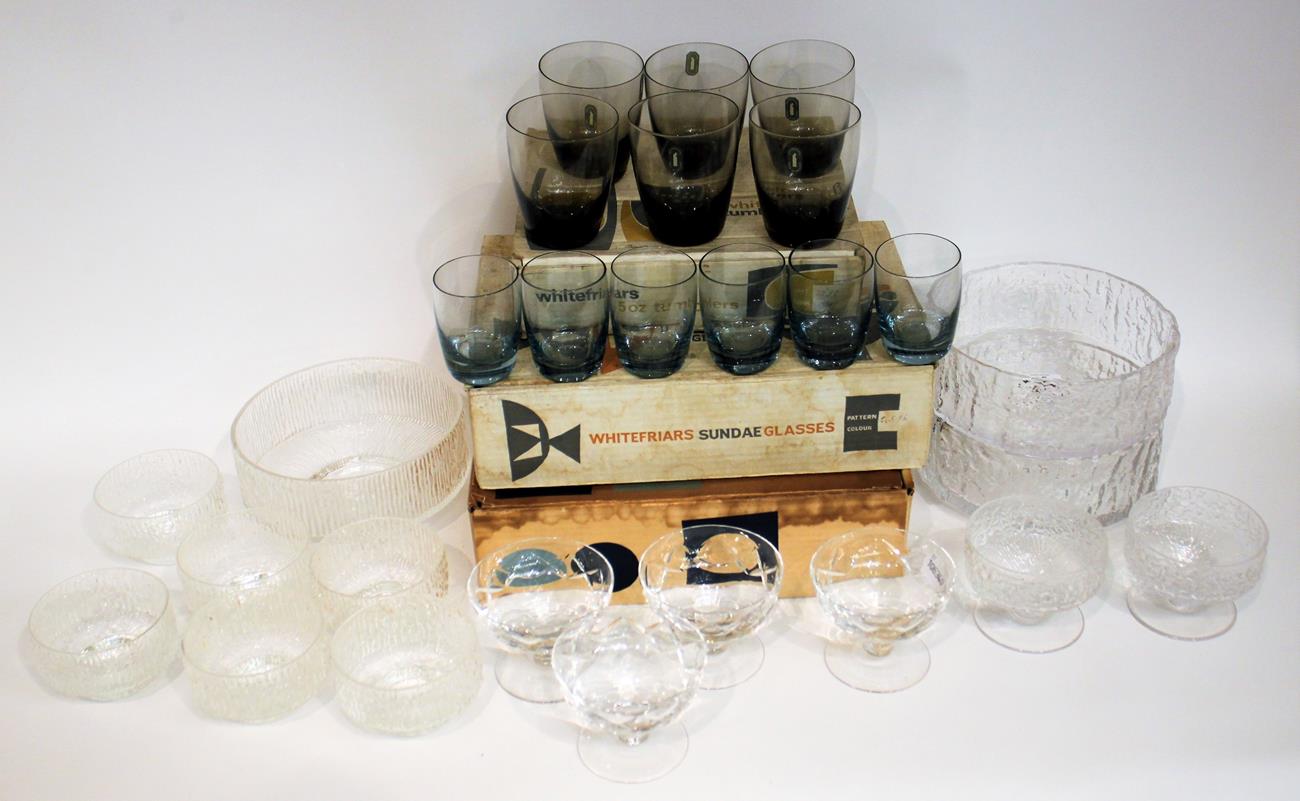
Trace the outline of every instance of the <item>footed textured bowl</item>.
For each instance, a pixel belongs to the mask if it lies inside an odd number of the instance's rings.
[[[982,505],[970,518],[966,546],[966,571],[979,603],[975,613],[977,625],[990,639],[1014,650],[1038,653],[1058,650],[1074,642],[1083,631],[1083,617],[1077,608],[1097,592],[1105,576],[1108,546],[1100,524],[1091,515],[1057,500],[1031,496],[1009,496]],[[1069,613],[1055,619],[1056,613]]]
[[[282,507],[303,523],[314,540],[347,523],[371,517],[421,517],[446,503],[465,480],[470,466],[470,443],[463,388],[441,379],[433,370],[413,362],[394,359],[366,358],[325,363],[293,373],[260,390],[244,407],[233,422],[231,436],[242,497],[249,507]]]
[[[1072,265],[1028,262],[999,265],[970,273],[964,282],[960,323],[952,350],[938,365],[936,375],[936,416],[955,428],[995,448],[1019,454],[1062,459],[1110,454],[1149,438],[1161,428],[1171,396],[1179,333],[1175,317],[1142,287],[1106,272]]]
[[[85,572],[57,584],[37,602],[30,615],[28,629],[34,645],[33,669],[46,685],[60,694],[100,701],[116,700],[135,694],[165,672],[177,656],[180,640],[168,591],[162,581],[147,572],[126,568],[107,568]]]
[[[1181,639],[1205,639],[1225,632],[1236,620],[1235,600],[1253,588],[1261,577],[1269,536],[1264,520],[1251,508],[1228,494],[1209,489],[1183,486],[1167,488],[1142,497],[1134,506],[1128,520],[1125,553],[1130,580],[1129,607],[1138,620],[1159,633]]]
[[[334,634],[331,649],[338,703],[346,716],[360,728],[389,734],[412,735],[434,729],[461,712],[471,703],[482,682],[482,663],[473,623],[461,612],[430,596],[404,596],[380,600],[348,617]]]

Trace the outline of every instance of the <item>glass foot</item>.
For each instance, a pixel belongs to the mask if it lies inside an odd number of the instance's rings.
[[[701,673],[700,689],[715,690],[728,688],[744,682],[751,678],[758,672],[765,660],[765,648],[761,640],[753,636],[747,636],[727,644],[725,648],[717,653],[710,654]]]
[[[889,655],[884,657],[873,656],[859,643],[848,644],[828,642],[825,649],[825,662],[831,674],[850,687],[862,691],[884,693],[895,692],[906,689],[918,683],[928,672],[931,660],[928,647],[919,639],[896,640]]]
[[[1228,601],[1208,606],[1192,612],[1177,612],[1130,592],[1127,597],[1127,605],[1134,618],[1144,626],[1161,635],[1180,640],[1195,641],[1209,639],[1222,635],[1234,625],[1237,613],[1234,601]]]
[[[577,746],[579,756],[584,765],[596,775],[611,781],[625,783],[640,783],[652,781],[669,773],[683,761],[689,748],[689,737],[683,724],[677,722],[652,732],[637,745],[628,745],[611,736],[585,729],[579,734]]]
[[[1080,638],[1084,629],[1084,617],[1082,611],[1077,608],[1049,614],[1032,623],[1020,622],[1003,610],[990,607],[978,606],[972,614],[978,629],[990,640],[1006,648],[1023,653],[1040,654],[1058,651],[1071,645]]]
[[[550,666],[541,664],[529,657],[516,654],[505,654],[496,661],[495,673],[498,684],[509,694],[521,700],[532,703],[557,703],[564,700],[563,691]]]

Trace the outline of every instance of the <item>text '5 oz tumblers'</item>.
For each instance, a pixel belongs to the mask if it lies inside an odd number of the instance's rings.
[[[722,95],[705,92],[666,92],[642,101],[632,107],[630,120],[634,171],[641,203],[650,231],[656,240],[670,245],[685,246],[702,244],[716,238],[724,227],[734,180],[741,115],[735,103]]]
[[[572,382],[585,380],[600,369],[608,333],[608,290],[605,264],[594,254],[576,251],[543,253],[528,261],[522,270],[523,290],[523,305],[529,345],[539,372],[551,381]]]
[[[613,297],[610,303],[614,338],[620,362],[627,371],[641,378],[661,378],[672,374],[681,368],[687,356],[694,326],[696,302],[696,266],[693,258],[680,250],[659,246],[648,246],[630,249],[618,255],[611,265]]]
[[[509,157],[515,191],[528,241],[540,248],[568,249],[579,247],[597,237],[612,189],[617,146],[619,113],[612,105],[589,95],[558,93],[529,97],[513,105],[507,113]]]
[[[786,303],[786,257],[776,248],[763,244],[732,243],[715,248],[702,257],[700,265],[699,295],[705,335],[712,358],[717,366],[735,375],[750,375],[763,371],[776,361],[780,350]]]

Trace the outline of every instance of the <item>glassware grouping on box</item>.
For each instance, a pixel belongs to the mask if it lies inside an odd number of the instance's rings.
[[[800,362],[819,370],[845,369],[863,356],[873,309],[877,315],[888,354],[903,364],[932,364],[946,354],[958,316],[961,293],[960,250],[946,238],[928,234],[909,234],[887,240],[875,251],[849,239],[819,239],[802,242],[787,255],[763,243],[726,243],[708,251],[698,260],[684,251],[664,246],[640,246],[621,251],[607,265],[600,256],[580,251],[550,251],[532,257],[518,271],[522,302],[518,301],[504,258],[484,255],[458,257],[443,264],[434,275],[439,338],[450,375],[471,387],[488,386],[510,376],[516,352],[504,342],[518,340],[521,321],[540,374],[556,382],[583,381],[600,371],[608,332],[612,332],[620,364],[629,372],[641,378],[663,378],[678,372],[687,357],[699,308],[711,356],[718,368],[736,375],[757,374],[775,362],[787,320]],[[876,269],[877,257],[888,259],[889,271]]]

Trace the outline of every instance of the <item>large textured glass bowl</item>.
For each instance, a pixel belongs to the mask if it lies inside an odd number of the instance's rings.
[[[463,711],[473,699],[482,683],[482,664],[473,624],[464,613],[431,596],[415,595],[384,599],[353,614],[335,632],[331,646],[337,700],[342,711],[352,722],[363,729],[397,735],[414,735],[436,728]]]
[[[683,725],[672,725],[692,700],[708,653],[701,633],[661,616],[649,607],[622,606],[607,608],[569,628],[554,644],[553,672],[563,688],[565,698],[587,724],[577,740],[580,759],[594,773],[609,780],[630,783],[648,782],[670,772],[684,759],[690,743]]]
[[[777,548],[758,534],[732,526],[708,524],[683,527],[661,536],[647,548],[640,558],[639,577],[647,604],[669,620],[700,632],[708,645],[709,659],[701,679],[701,687],[708,689],[728,688],[751,678],[760,668],[766,655],[762,641],[752,635],[767,619],[777,604],[783,573],[783,561]]]
[[[1161,428],[1171,395],[1179,332],[1174,316],[1142,287],[1108,273],[1073,265],[1031,262],[1000,265],[971,272],[964,281],[961,318],[953,350],[938,366],[936,376],[936,414],[958,430],[1009,452],[1063,458],[1107,454],[1147,438]]]
[[[421,364],[396,359],[364,358],[326,363],[295,372],[262,389],[248,401],[233,423],[231,436],[242,497],[248,507],[282,507],[304,524],[314,540],[345,524],[370,517],[421,517],[448,502],[467,476],[470,464],[470,445],[464,391]]]
[[[416,521],[397,518],[374,518],[347,525],[327,535],[312,553],[310,564],[328,626],[332,630],[351,614],[379,600],[405,594],[439,596],[445,595],[448,584],[448,570],[445,550],[429,528]]]
[[[177,552],[177,569],[185,595],[186,604],[190,610],[197,610],[214,600],[259,597],[288,594],[311,596],[313,589],[308,552],[310,542],[302,529],[280,513],[261,510],[238,510],[204,520],[182,543]]]
[[[95,486],[93,493],[94,502],[101,513],[101,539],[108,549],[118,554],[150,564],[174,564],[177,547],[197,523],[224,510],[223,483],[219,469],[209,457],[193,451],[172,449],[153,451],[130,458],[107,471]]]
[[[292,595],[214,601],[197,612],[191,619],[183,637],[182,651],[195,705],[206,716],[246,723],[266,722],[285,716],[304,704],[317,693],[329,675],[328,635],[320,612],[309,597]]]
[[[499,685],[512,696],[533,703],[559,703],[565,696],[551,668],[552,650],[558,637],[567,629],[610,605],[614,578],[612,566],[604,555],[583,542],[561,537],[536,537],[520,540],[488,554],[472,570],[467,582],[468,599],[496,638],[509,651],[496,660],[496,677]]]
[[[854,689],[871,692],[896,692],[917,684],[928,672],[931,660],[927,646],[917,638],[942,612],[952,595],[955,568],[948,552],[931,540],[882,525],[853,530],[825,541],[810,559],[810,573],[820,605],[844,638],[825,645],[825,662],[832,675]]]
[[[33,643],[33,670],[49,688],[63,695],[101,701],[117,700],[135,694],[164,673],[177,657],[180,641],[169,593],[162,581],[147,572],[126,568],[108,568],[89,571],[67,579],[49,590],[36,604],[29,617],[28,630]]]
[[[966,571],[978,603],[974,615],[977,626],[991,640],[1010,649],[1028,653],[1045,653],[1062,649],[1076,641],[1084,629],[1084,616],[1078,607],[1098,592],[1104,578],[1107,559],[1107,543],[1099,521],[1084,511],[1052,499],[1030,496],[1008,496],[982,505],[969,519],[966,547]]]
[[[1175,639],[1196,640],[1212,638],[1226,632],[1236,621],[1235,600],[1255,586],[1261,575],[1270,534],[1262,518],[1251,508],[1231,495],[1210,489],[1182,486],[1163,489],[1145,496],[1135,504],[1128,519],[1125,554],[1130,582],[1128,605],[1135,617],[1150,629]]]

